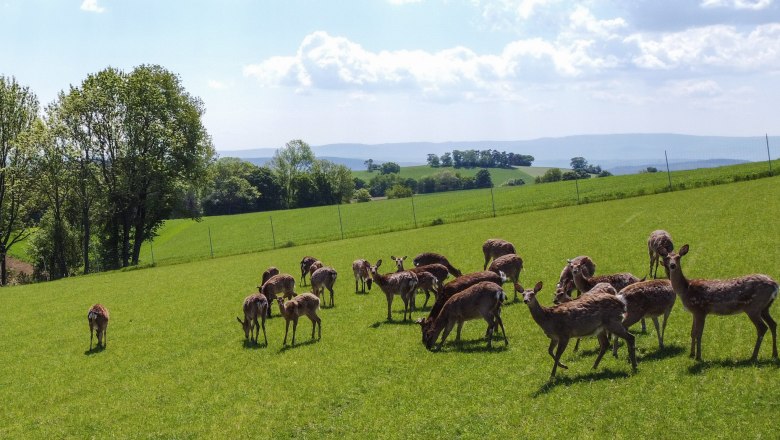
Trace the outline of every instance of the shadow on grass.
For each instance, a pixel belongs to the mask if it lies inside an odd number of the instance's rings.
[[[694,375],[699,374],[711,368],[760,368],[769,367],[780,368],[780,360],[776,358],[762,359],[755,361],[748,359],[739,360],[727,359],[720,360],[696,362],[694,365],[688,367],[688,373]]]
[[[662,360],[678,356],[684,353],[686,349],[682,346],[676,345],[667,345],[662,349],[658,349],[650,353],[643,356],[637,356],[638,361],[644,362],[651,361],[655,361]]]
[[[623,371],[618,371],[606,369],[606,370],[595,372],[595,371],[585,374],[577,375],[572,377],[566,376],[558,376],[552,378],[531,395],[534,398],[547,394],[559,386],[567,386],[582,383],[603,380],[609,380],[629,378],[632,375]],[[560,369],[558,373],[560,375]]]
[[[310,339],[304,342],[299,342],[294,345],[285,345],[281,348],[279,349],[279,353],[280,353],[293,349],[318,343],[321,340],[317,339]]]
[[[417,326],[418,325],[415,321],[410,319],[406,321],[400,320],[388,320],[378,321],[368,326],[375,329],[380,327],[384,325],[399,325],[406,326],[413,325]]]
[[[497,337],[495,334],[492,340],[492,347],[487,347],[487,342],[485,337],[471,340],[462,340],[458,342],[453,341],[445,342],[441,350],[433,350],[433,352],[440,351],[451,351],[461,353],[498,353],[506,351],[508,347],[504,342],[502,337]]]
[[[86,350],[83,355],[88,355],[88,356],[96,354],[104,351],[106,347],[100,346],[95,346],[90,349]]]
[[[256,343],[252,341],[244,339],[243,343],[243,347],[246,349],[254,349],[267,348],[268,344],[264,341],[261,343]]]

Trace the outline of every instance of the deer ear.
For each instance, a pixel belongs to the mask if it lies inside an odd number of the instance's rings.
[[[689,249],[689,245],[687,244],[686,244],[680,249],[679,254],[681,256],[682,256],[686,255]]]
[[[396,260],[396,258],[395,257],[391,255],[391,260]]]
[[[571,264],[572,263],[572,259],[567,259],[567,263]]]
[[[534,293],[537,293],[542,289],[543,285],[542,281],[538,281],[540,282],[537,282],[534,288]]]
[[[382,261],[383,260],[379,259],[376,264],[375,266],[378,268],[380,266],[381,266]]]
[[[401,259],[404,260],[408,259],[407,258],[407,256],[405,256]]]
[[[241,324],[243,325],[243,321],[238,317],[236,317],[237,321]]]

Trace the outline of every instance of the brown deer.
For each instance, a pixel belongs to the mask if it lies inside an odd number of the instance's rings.
[[[404,259],[407,257],[399,258],[391,257],[397,265],[397,272],[401,272],[405,270],[408,270],[417,274],[421,272],[428,272],[436,277],[438,284],[442,286],[447,277],[450,275],[449,269],[444,265],[436,263],[417,266],[407,269],[404,268]]]
[[[591,276],[595,274],[596,267],[594,262],[587,256],[579,256],[567,261],[567,263],[562,270],[559,279],[559,281],[556,287],[556,296],[563,293],[564,293],[570,297],[572,292],[576,287],[571,270],[572,265],[569,263],[575,263],[585,267]],[[583,292],[578,292],[578,296]]]
[[[662,259],[662,257],[659,251],[663,249],[668,253],[674,250],[674,246],[670,234],[664,230],[655,230],[650,235],[647,242],[650,264],[648,276],[652,276],[654,279],[657,278],[657,271]]]
[[[320,261],[318,260],[314,262],[309,266],[308,275],[309,273],[310,283],[311,281],[311,277],[315,271],[325,266],[324,265],[321,261]]]
[[[260,327],[262,327],[266,347],[268,345],[265,326],[267,310],[269,307],[269,303],[266,297],[260,293],[256,293],[246,297],[243,303],[244,320],[242,321],[239,317],[235,317],[241,325],[245,333],[245,339],[249,340],[257,345],[258,341]],[[259,318],[262,324],[258,323]]]
[[[321,339],[321,319],[317,314],[320,305],[320,301],[318,297],[311,293],[303,293],[290,300],[284,302],[282,298],[277,298],[280,311],[286,322],[286,327],[283,345],[286,345],[290,322],[293,321],[293,329],[292,344],[294,347],[298,320],[299,317],[305,315],[312,321],[312,334],[311,339],[314,339],[315,328],[318,328],[318,340]]]
[[[641,280],[628,272],[595,276],[592,277],[585,264],[572,261],[569,263],[575,285],[579,292],[584,293],[588,292],[592,287],[599,283],[604,282],[611,284],[618,292],[624,288]],[[646,324],[644,318],[641,321],[641,328],[643,333],[646,332]]]
[[[480,282],[452,296],[444,305],[437,317],[432,321],[418,320],[422,327],[424,343],[428,349],[432,350],[439,336],[443,332],[442,338],[436,348],[439,350],[453,328],[457,323],[456,342],[460,341],[461,332],[464,322],[482,317],[488,324],[486,336],[488,349],[492,347],[492,336],[495,329],[500,326],[506,346],[508,342],[500,314],[500,307],[507,298],[500,285],[490,282]]]
[[[425,271],[416,271],[415,273],[418,279],[417,289],[421,290],[426,296],[425,302],[423,308],[427,307],[431,292],[433,292],[434,298],[439,289],[439,286],[437,278],[429,272]],[[415,293],[413,293],[411,297],[411,306],[413,312],[416,308],[416,302]]]
[[[270,278],[280,273],[277,267],[271,266],[263,272],[261,280],[261,285],[266,283]]]
[[[90,345],[89,349],[92,351],[93,335],[97,335],[97,347],[106,348],[107,339],[106,336],[107,327],[109,322],[109,312],[107,308],[100,304],[95,304],[88,310],[88,320],[90,331]]]
[[[483,270],[486,270],[491,259],[495,259],[504,255],[512,254],[516,254],[516,250],[513,244],[503,239],[488,239],[483,243],[482,248],[484,256],[484,263]]]
[[[660,350],[664,348],[664,337],[667,320],[673,308],[676,297],[669,280],[647,280],[630,285],[621,290],[617,295],[626,305],[626,313],[623,319],[623,325],[627,329],[640,320],[647,317],[651,318],[655,327]],[[615,337],[613,345],[613,355],[617,356],[618,341]],[[663,315],[663,322],[660,327],[658,318]]]
[[[451,265],[447,258],[440,254],[429,252],[427,253],[422,253],[416,256],[413,260],[414,266],[420,266],[434,264],[440,264],[446,267],[451,274],[456,277],[461,276],[462,272],[456,268]]]
[[[372,285],[372,280],[370,272],[370,264],[367,260],[363,259],[358,259],[353,262],[352,265],[353,274],[355,278],[355,292],[358,292],[358,282],[360,282],[360,292],[366,293],[366,284],[368,285],[368,289],[370,292]]]
[[[309,273],[309,269],[311,265],[319,259],[309,256],[304,256],[300,263],[301,271],[301,285],[306,286],[305,276]]]
[[[751,360],[756,362],[762,341],[768,327],[772,334],[773,343],[772,358],[778,358],[776,335],[776,323],[770,315],[770,306],[778,296],[778,283],[767,275],[756,274],[725,280],[686,279],[681,269],[681,258],[690,250],[687,244],[680,249],[679,253],[671,252],[661,248],[659,252],[664,259],[663,263],[669,274],[673,290],[680,298],[684,306],[693,315],[690,356],[701,362],[701,343],[706,316],[710,314],[721,315],[730,315],[742,312],[748,316],[756,328],[757,338]]]
[[[519,275],[523,268],[523,261],[521,257],[515,254],[507,254],[494,259],[490,265],[489,270],[494,272],[497,274],[504,273],[507,279],[511,281],[513,286],[516,286],[519,281]],[[517,296],[518,292],[515,288],[513,301],[515,302],[518,300]]]
[[[588,295],[584,295],[576,300],[553,307],[545,307],[539,304],[536,295],[542,288],[541,280],[535,286],[533,290],[525,290],[523,294],[524,301],[528,306],[533,319],[540,326],[551,342],[548,348],[548,352],[553,359],[554,363],[550,378],[554,378],[558,367],[569,369],[559,360],[572,337],[597,336],[600,345],[600,349],[593,367],[595,370],[609,346],[609,340],[606,331],[626,340],[629,351],[629,357],[633,370],[636,371],[635,345],[635,337],[626,330],[622,323],[623,314],[625,310],[625,304],[613,295],[605,293],[596,293]]]
[[[411,298],[415,291],[418,283],[417,275],[412,272],[408,271],[387,274],[383,275],[378,273],[378,269],[383,261],[379,259],[376,264],[371,266],[370,269],[373,281],[385,293],[387,301],[387,320],[392,321],[391,310],[391,306],[395,295],[400,295],[404,303],[404,316],[403,320],[406,321],[407,313],[411,316],[411,312],[409,309]]]
[[[608,283],[604,282],[600,282],[594,286],[587,292],[583,295],[588,295],[596,293],[605,293],[613,295],[617,295],[617,290]],[[556,305],[568,302],[575,300],[565,292],[557,288],[556,291],[553,302]],[[577,352],[582,338],[577,338],[574,346],[573,351]],[[582,298],[582,296],[578,296],[577,299]]]
[[[294,288],[295,288],[294,276],[287,274],[279,274],[270,278],[265,284],[258,286],[259,292],[265,296],[269,303],[267,314],[270,318],[271,314],[271,309],[270,305],[275,298],[280,294],[284,297],[290,299],[295,296]]]
[[[326,302],[324,298],[324,290],[327,288],[330,293],[330,307],[334,307],[334,292],[333,287],[336,281],[337,275],[336,270],[330,267],[323,267],[318,269],[311,275],[310,279],[313,293],[318,297],[322,296],[323,300],[323,304]]]
[[[441,292],[437,294],[435,302],[430,311],[428,317],[423,321],[431,321],[437,317],[447,300],[455,294],[460,292],[478,283],[486,281],[492,282],[501,286],[506,280],[506,276],[502,273],[497,274],[491,271],[483,271],[460,276],[446,284],[441,288]]]

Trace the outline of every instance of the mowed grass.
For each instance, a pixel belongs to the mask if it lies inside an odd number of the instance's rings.
[[[518,167],[509,169],[497,168],[489,168],[492,182],[495,186],[499,186],[511,179],[521,178],[528,184],[534,184],[533,177],[544,173],[544,171],[539,171],[534,167]],[[426,176],[432,176],[438,173],[446,171],[459,174],[462,176],[475,176],[478,171],[483,168],[476,167],[474,168],[461,168],[445,167],[433,168],[426,165],[416,166],[401,167],[400,176],[404,178],[413,178],[416,180]],[[374,177],[380,174],[378,171],[371,172],[365,171],[353,171],[353,176],[358,177],[368,182]],[[549,168],[540,168],[540,170],[546,170]]]
[[[780,363],[770,359],[771,336],[766,336],[758,364],[747,363],[755,338],[754,327],[744,315],[708,318],[703,341],[704,364],[687,358],[691,317],[677,301],[667,329],[665,350],[659,352],[654,331],[637,335],[639,370],[632,375],[622,347],[618,361],[607,355],[598,370],[591,370],[596,342],[586,339],[579,354],[567,349],[562,361],[570,366],[553,382],[547,382],[552,363],[547,353],[548,341],[522,303],[507,304],[502,311],[510,346],[496,340],[494,350],[485,349],[483,321],[466,322],[461,346],[448,341],[441,352],[428,352],[422,345],[418,325],[401,322],[401,300],[394,300],[394,322],[385,322],[385,299],[376,287],[367,295],[356,294],[350,268],[354,258],[383,259],[389,271],[389,256],[438,250],[466,272],[482,269],[481,242],[499,236],[514,242],[525,261],[522,283],[545,282],[539,301],[549,305],[557,276],[566,258],[588,253],[596,262],[598,273],[629,271],[642,277],[647,271],[646,238],[652,229],[669,229],[678,247],[688,242],[692,248],[682,263],[688,277],[730,277],[759,271],[780,279],[780,176],[719,186],[486,219],[457,224],[132,271],[109,273],[4,289],[0,298],[0,388],[4,410],[0,414],[0,438],[663,438],[776,438],[780,381]],[[322,310],[323,340],[309,343],[310,323],[301,319],[295,348],[283,348],[284,325],[277,308],[267,324],[269,347],[249,347],[236,320],[243,298],[253,291],[263,269],[272,264],[295,275],[303,255],[316,256],[339,271],[334,308]],[[87,309],[99,301],[111,310],[107,350],[88,353]],[[777,302],[771,312],[780,319]]]
[[[383,232],[396,231],[431,225],[435,222],[453,223],[488,217],[552,208],[608,200],[669,191],[669,178],[666,173],[653,173],[597,178],[576,182],[570,181],[519,187],[509,187],[419,195],[409,198],[291,210],[203,218],[200,222],[189,220],[171,220],[166,222],[152,244],[146,243],[142,250],[140,259],[142,264],[163,264],[189,261],[217,256],[225,256],[289,246],[366,236]],[[680,190],[756,177],[767,171],[767,163],[752,163],[734,166],[675,172],[671,175],[674,190]],[[775,161],[774,170],[780,169],[780,161]]]

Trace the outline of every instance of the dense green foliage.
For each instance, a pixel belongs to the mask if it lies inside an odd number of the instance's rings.
[[[481,168],[463,168],[457,169],[450,167],[445,167],[433,168],[426,166],[404,166],[398,174],[402,179],[413,179],[418,182],[425,177],[431,177],[442,172],[449,172],[453,174],[459,174],[463,177],[470,176],[474,177]],[[526,183],[533,183],[533,175],[540,170],[542,174],[547,168],[523,167],[509,169],[497,168],[493,168],[489,170],[493,183],[498,186],[511,179],[519,178],[523,179]],[[352,171],[353,176],[362,180],[368,182],[378,174],[376,172],[370,173],[366,171]]]
[[[434,154],[427,154],[427,160],[428,166],[435,168],[442,166],[446,167],[465,168],[510,168],[514,166],[531,166],[535,158],[530,155],[524,155],[511,152],[499,151],[490,149],[482,150],[466,149],[468,150],[454,150],[451,152],[447,152],[440,157]]]
[[[772,438],[776,432],[779,362],[769,360],[771,336],[767,335],[757,364],[747,363],[756,333],[745,315],[709,318],[703,337],[704,364],[687,358],[691,317],[677,301],[666,332],[667,349],[658,351],[655,332],[637,336],[639,372],[631,374],[622,348],[618,361],[607,355],[598,370],[592,371],[595,341],[585,340],[579,354],[568,350],[562,360],[570,366],[555,382],[547,383],[552,361],[547,353],[548,341],[522,303],[507,304],[502,313],[510,346],[485,350],[483,321],[466,322],[461,346],[448,342],[440,353],[427,352],[421,343],[419,326],[401,323],[400,300],[393,302],[395,322],[385,323],[385,299],[376,287],[367,295],[354,294],[350,263],[357,258],[378,259],[401,253],[442,252],[466,272],[482,268],[481,244],[488,237],[502,237],[516,244],[526,263],[522,283],[545,282],[539,301],[550,305],[554,283],[566,258],[586,253],[595,259],[598,273],[630,271],[642,277],[647,271],[646,237],[655,228],[669,229],[677,245],[692,245],[683,269],[691,277],[727,277],[759,271],[780,279],[780,237],[777,220],[780,213],[780,177],[488,219],[164,267],[96,275],[7,289],[0,298],[0,379],[4,410],[0,415],[0,438],[325,438],[714,438],[736,434],[745,438]],[[272,264],[294,275],[302,255],[314,255],[339,271],[334,308],[321,310],[323,339],[309,344],[310,323],[304,317],[299,324],[296,347],[283,349],[284,324],[276,309],[267,326],[269,347],[247,346],[237,320],[243,298],[253,291],[263,269]],[[107,350],[88,352],[87,309],[99,301],[111,310]],[[777,303],[771,313],[780,318]]]

